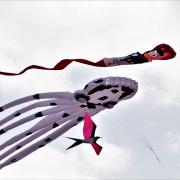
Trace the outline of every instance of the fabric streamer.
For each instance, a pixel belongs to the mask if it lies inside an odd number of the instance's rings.
[[[22,74],[29,70],[33,69],[42,70],[62,70],[64,69],[73,62],[76,62],[92,66],[99,67],[105,67],[122,65],[135,64],[139,64],[143,63],[150,62],[153,60],[166,60],[174,58],[176,56],[176,52],[174,51],[172,47],[166,44],[160,44],[151,50],[144,52],[146,53],[140,54],[139,52],[123,57],[104,58],[101,60],[97,62],[90,61],[85,59],[64,59],[57,63],[54,67],[50,68],[37,65],[31,65],[27,67],[18,73],[6,72],[0,71],[0,75],[11,76],[21,75]]]

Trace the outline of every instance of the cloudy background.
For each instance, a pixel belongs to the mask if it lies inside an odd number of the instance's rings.
[[[17,72],[29,65],[36,64],[51,67],[63,58],[85,58],[96,62],[104,57],[123,56],[137,51],[142,52],[151,49],[159,43],[167,43],[174,47],[177,53],[176,59],[164,62],[156,62],[137,65],[108,68],[97,68],[75,63],[70,65],[65,71],[53,72],[32,70],[21,76],[11,77],[0,76],[0,103],[4,104],[17,98],[39,92],[60,91],[74,91],[83,87],[87,83],[95,78],[111,76],[125,76],[136,80],[139,84],[139,91],[132,99],[120,103],[114,108],[100,113],[92,118],[98,126],[96,133],[103,138],[98,142],[104,147],[101,154],[98,158],[89,146],[83,145],[68,151],[63,150],[73,142],[61,137],[47,146],[35,152],[31,155],[16,163],[1,170],[0,179],[61,179],[68,178],[79,179],[128,178],[132,179],[147,178],[180,178],[180,124],[179,120],[180,92],[179,54],[180,40],[179,36],[180,28],[180,3],[176,1],[152,1],[130,1],[126,2],[120,1],[67,1],[40,1],[36,2],[8,1],[0,1],[0,70],[4,71]],[[82,138],[82,124],[69,131],[65,135]],[[158,163],[152,152],[146,146],[151,145],[160,158],[163,168]],[[4,113],[0,118],[8,114]]]

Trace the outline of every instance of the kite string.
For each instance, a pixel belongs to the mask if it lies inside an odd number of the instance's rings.
[[[140,139],[134,136],[132,136],[130,137],[137,139],[135,140],[140,140],[141,143],[150,150],[156,159],[158,163],[162,169],[165,175],[168,179],[171,179],[168,172],[167,171],[166,167],[164,166],[157,154],[152,146],[153,145],[149,142],[148,142],[147,138],[146,140],[144,139]],[[124,135],[125,134],[129,136],[130,134],[125,132],[124,129],[123,130],[121,127],[120,132],[124,132],[120,134]]]

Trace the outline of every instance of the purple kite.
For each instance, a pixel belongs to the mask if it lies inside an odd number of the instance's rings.
[[[8,165],[18,161],[34,151],[42,147],[51,142],[66,132],[70,129],[78,124],[83,121],[85,115],[88,113],[91,117],[103,110],[112,108],[119,102],[130,98],[134,96],[137,91],[138,87],[137,82],[131,79],[123,77],[108,77],[106,78],[102,78],[96,79],[88,83],[84,88],[73,93],[69,92],[52,92],[36,94],[19,99],[11,102],[1,107],[0,108],[1,111],[4,111],[15,106],[32,101],[34,101],[34,103],[16,111],[11,114],[0,121],[0,126],[5,125],[0,131],[1,137],[5,136],[9,131],[33,120],[40,119],[36,124],[24,131],[14,136],[0,145],[0,151],[1,151],[11,145],[15,145],[10,148],[4,151],[0,156],[0,162],[1,160],[0,169]],[[41,108],[43,107],[47,109],[39,111],[35,113],[23,118],[20,117],[25,113],[37,108]],[[50,133],[47,136],[42,138],[36,142],[24,148],[25,145],[32,142],[46,133]],[[90,136],[85,133],[85,138],[88,138]],[[14,122],[15,118],[20,118],[19,119]],[[11,154],[17,151],[18,152],[14,155]],[[7,158],[4,162],[2,161]]]

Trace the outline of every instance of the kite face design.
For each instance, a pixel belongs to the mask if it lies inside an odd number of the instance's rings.
[[[0,111],[4,111],[17,105],[32,101],[36,102],[16,111],[0,121],[0,125],[4,127],[0,131],[1,137],[5,136],[8,131],[33,120],[37,118],[43,118],[33,126],[23,132],[20,133],[0,145],[0,151],[6,148],[11,145],[15,145],[0,155],[0,162],[1,160],[0,169],[19,160],[36,150],[42,147],[51,142],[73,127],[80,123],[84,118],[84,116],[87,112],[91,117],[103,110],[112,108],[120,101],[128,99],[132,97],[136,94],[138,87],[138,83],[131,79],[123,77],[108,77],[106,78],[99,78],[92,81],[87,84],[84,88],[73,93],[69,92],[56,92],[42,93],[29,96],[16,100],[5,105],[0,107]],[[33,109],[43,108],[41,107],[51,107],[49,108],[38,112],[20,119],[21,115]],[[22,147],[35,140],[48,132],[52,132],[50,134],[31,145],[21,150]],[[12,122],[10,122],[16,118],[20,118],[19,120]],[[18,150],[19,152],[14,155],[10,155]],[[9,156],[9,158],[3,162],[2,161]],[[10,123],[7,126],[6,123]]]

